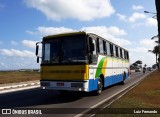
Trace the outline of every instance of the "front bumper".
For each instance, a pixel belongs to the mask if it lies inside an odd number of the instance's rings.
[[[41,85],[42,90],[43,89],[50,90],[60,90],[75,91],[83,91],[88,92],[88,82],[86,81],[80,82],[82,81],[77,82],[76,80],[76,82],[72,82],[60,81],[40,81]]]

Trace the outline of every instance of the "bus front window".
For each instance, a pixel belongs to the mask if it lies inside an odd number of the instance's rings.
[[[65,39],[63,40],[62,55],[63,55],[62,60],[63,63],[70,62],[77,62],[81,60],[84,60],[85,58],[85,52],[84,39],[76,38],[74,39]]]
[[[87,57],[85,45],[85,35],[71,35],[73,36],[68,36],[52,38],[44,43],[43,48],[44,46],[43,52],[43,56],[42,63],[53,63],[59,64],[68,63],[85,62],[86,64],[87,60]]]

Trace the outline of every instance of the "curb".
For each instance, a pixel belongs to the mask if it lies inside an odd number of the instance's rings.
[[[19,91],[25,90],[29,89],[36,88],[40,87],[40,81],[29,81],[27,82],[14,83],[6,84],[1,84],[0,87],[0,94],[9,93]]]

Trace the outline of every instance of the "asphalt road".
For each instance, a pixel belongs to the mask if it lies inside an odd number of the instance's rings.
[[[65,95],[59,95],[59,92],[57,91],[48,92],[39,88],[13,93],[4,94],[0,95],[0,109],[7,108],[37,108],[41,109],[42,108],[46,108],[49,110],[51,110],[47,108],[51,108],[51,109],[55,108],[59,111],[57,113],[60,112],[60,114],[55,114],[54,117],[57,116],[61,117],[63,116],[68,117],[77,115],[77,112],[74,112],[78,110],[78,113],[80,110],[80,112],[85,110],[86,109],[91,107],[103,100],[113,95],[121,90],[126,87],[130,85],[140,79],[145,74],[141,73],[137,73],[132,73],[131,77],[127,80],[126,81],[125,85],[121,85],[119,84],[109,87],[104,90],[103,91],[101,95],[97,96],[95,96],[91,93],[82,93],[72,92]],[[56,108],[61,108],[59,110]],[[81,108],[79,109],[74,109],[76,108]],[[68,109],[63,109],[63,108],[67,108]],[[65,114],[67,113],[71,113],[69,114]],[[74,113],[72,114],[71,114],[72,112]],[[147,74],[150,72],[146,73]]]

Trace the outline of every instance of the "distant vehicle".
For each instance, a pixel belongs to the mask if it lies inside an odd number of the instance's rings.
[[[146,67],[143,67],[143,73],[147,72],[146,71]]]
[[[150,67],[147,68],[148,71],[152,71],[153,69]]]
[[[135,72],[141,72],[141,71],[138,67],[137,69],[136,67]]]
[[[67,33],[43,37],[42,46],[42,51],[41,74],[41,85],[42,89],[56,90],[65,91],[83,91],[87,92],[94,91],[98,96],[102,92],[102,88],[121,82],[123,85],[130,74],[129,65],[129,52],[125,49],[101,37],[91,33],[81,32],[74,32],[72,33]],[[37,42],[36,53],[38,56],[38,49],[39,47]],[[39,57],[37,56],[37,62],[39,61]]]

